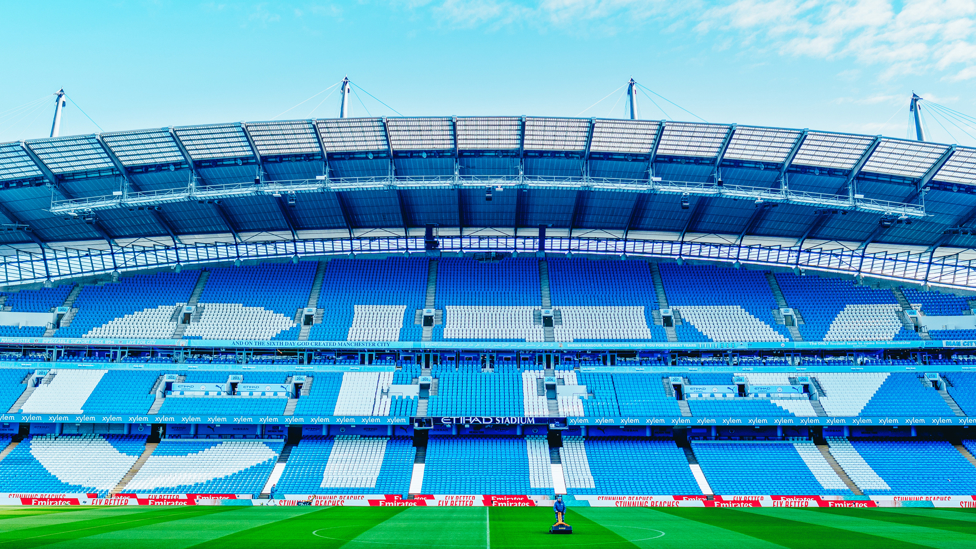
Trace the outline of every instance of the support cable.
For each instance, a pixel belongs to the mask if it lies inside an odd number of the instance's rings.
[[[328,87],[288,109],[284,111],[273,117],[271,120],[274,120],[283,115],[323,93],[339,85],[342,82],[338,82]]]
[[[664,114],[666,119],[673,120],[673,119],[652,97],[642,90],[640,90],[645,96],[649,100]]]
[[[104,132],[105,130],[94,121],[72,98],[65,93],[65,96],[83,115],[97,127],[100,131]]]
[[[645,90],[645,96],[647,91],[653,94],[693,116],[697,118],[703,122],[707,122],[707,120],[684,108],[663,96],[657,93],[643,85],[639,83],[636,83],[637,86],[643,90]]]
[[[626,96],[626,93],[624,93],[619,96],[617,100],[613,105],[610,110],[608,114],[608,118],[613,116],[613,111],[619,103],[620,99],[621,99]]]
[[[327,94],[309,113],[306,118],[311,118],[313,113],[339,88],[333,86],[334,89]]]
[[[929,104],[930,107],[937,107],[929,109],[929,110],[938,115],[944,117],[946,121],[964,133],[972,139],[976,140],[976,136],[968,132],[965,127],[959,125],[957,122],[958,121],[970,127],[971,131],[974,127],[967,124],[962,120],[955,116],[947,112],[940,110],[941,107],[938,107],[934,104]]]
[[[366,110],[367,115],[372,116],[370,112],[358,94],[355,90],[355,88],[350,87],[350,89],[360,103],[362,107]]]
[[[380,100],[376,97],[360,86],[350,81],[350,83],[355,85],[355,87],[360,89],[366,94],[392,111],[402,117],[406,116],[401,113],[387,104]]]
[[[612,91],[604,97],[593,104],[576,115],[578,117],[580,116],[608,98],[628,84],[625,84]]]

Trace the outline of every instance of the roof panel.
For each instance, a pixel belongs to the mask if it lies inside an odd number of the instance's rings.
[[[800,131],[755,127],[737,127],[723,158],[780,164],[785,161],[800,135]]]
[[[187,161],[169,131],[165,129],[158,129],[154,130],[143,130],[103,134],[102,138],[111,151],[125,167],[129,167],[175,163],[182,163]]]
[[[391,145],[394,150],[453,150],[455,145],[453,123],[451,118],[388,118],[387,123]]]
[[[41,171],[19,143],[8,143],[4,144],[0,144],[0,181],[6,181],[39,177],[43,175]]]
[[[693,157],[717,157],[730,128],[728,125],[685,123],[676,123],[668,122],[665,126],[657,152],[661,155],[667,155]]]
[[[457,119],[457,141],[459,150],[516,150],[520,148],[521,130],[522,120],[517,117],[463,117]]]
[[[226,124],[222,125],[175,127],[175,132],[193,160],[205,160],[223,158],[235,158],[254,157],[253,152],[241,126],[236,124]]]
[[[883,139],[865,164],[863,170],[869,172],[916,178],[922,177],[949,148],[944,145],[899,140]]]
[[[970,149],[958,148],[938,172],[934,179],[941,181],[953,183],[971,184],[972,185],[976,184],[976,150]]]
[[[108,155],[93,135],[83,135],[59,138],[34,140],[27,141],[27,145],[52,172],[58,175],[106,169],[114,169],[114,165]]]
[[[618,120],[597,119],[595,123],[590,150],[594,152],[602,152],[632,154],[650,154],[654,144],[660,125],[658,121]]]
[[[873,142],[873,138],[867,136],[834,134],[810,131],[794,158],[793,163],[799,165],[849,170],[853,168]]]
[[[589,133],[590,121],[585,119],[551,118],[526,118],[524,150],[543,151],[584,151]]]
[[[311,121],[305,120],[292,121],[248,123],[246,129],[260,155],[265,156],[308,154],[317,154],[322,152],[318,139]]]
[[[384,126],[382,120],[377,118],[352,118],[348,119],[326,119],[317,121],[317,126],[323,143],[327,152],[376,151],[387,151],[388,148]]]

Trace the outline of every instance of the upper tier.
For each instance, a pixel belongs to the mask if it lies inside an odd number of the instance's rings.
[[[71,286],[2,294],[6,310],[0,313],[0,336],[230,340],[392,341],[641,342],[752,342],[778,345],[790,342],[881,342],[927,338],[912,325],[912,314],[938,339],[966,338],[976,333],[976,320],[965,297],[906,288],[867,287],[845,279],[710,266],[611,260],[511,258],[487,263],[467,258],[390,257],[385,259],[337,259],[321,262],[278,263],[131,276],[71,290]],[[56,331],[14,313],[51,312],[62,305],[71,309]],[[181,307],[195,306],[188,325],[182,325]],[[425,327],[425,310],[434,312]],[[306,320],[305,307],[315,310]]]

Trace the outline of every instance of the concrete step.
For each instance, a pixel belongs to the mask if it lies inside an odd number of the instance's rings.
[[[208,278],[209,280],[210,271],[206,270],[201,270],[196,283],[188,301],[187,305],[194,306],[198,304],[206,285]]]
[[[317,307],[324,278],[327,267],[327,261],[320,261],[318,264],[309,296],[306,306],[308,308]]]
[[[164,402],[165,398],[157,396],[155,399],[153,404],[147,414],[154,414],[158,413],[162,406]]]
[[[803,337],[799,330],[797,326],[786,326],[793,340],[801,342],[804,341]]]
[[[427,398],[420,398],[418,402],[417,417],[426,417],[429,403]]]
[[[688,402],[684,400],[677,401],[683,417],[690,417],[693,415],[690,409]]]
[[[438,263],[436,259],[430,259],[428,266],[428,276],[425,300],[425,308],[431,309],[435,308],[436,296],[436,287]]]
[[[707,481],[692,448],[688,445],[683,447],[686,459],[688,461],[689,467],[700,489],[704,495],[710,496],[714,494]]]
[[[821,403],[817,400],[811,400],[811,406],[814,410],[818,417],[825,417],[828,415],[824,409]]]
[[[541,293],[541,304],[543,309],[548,309],[552,308],[548,267],[547,263],[544,259],[540,259],[538,264],[539,266],[540,283]]]
[[[74,303],[80,294],[84,286],[81,284],[77,284],[69,293],[66,297],[64,301],[61,306],[66,307],[72,307]]]
[[[555,342],[554,327],[544,327],[544,341],[549,342]]]
[[[830,452],[828,444],[817,444],[816,446],[831,467],[838,476],[855,495],[862,496],[864,495],[860,489],[850,478],[840,465],[836,461]]]
[[[549,417],[559,417],[559,412],[558,401],[555,399],[549,399],[547,401]]]
[[[298,399],[296,398],[289,398],[284,413],[285,416],[289,416],[294,415],[295,408],[297,407]]]
[[[117,485],[111,490],[111,494],[115,495],[122,492],[125,487],[138,472],[149,458],[158,445],[158,443],[146,443],[145,449],[138,459]]]
[[[944,388],[937,391],[947,405],[953,412],[957,417],[965,417],[966,413],[960,408],[956,402],[948,392]]]
[[[288,459],[295,445],[293,444],[286,444],[278,458],[269,477],[264,486],[259,496],[259,499],[269,499],[271,492],[271,488],[277,484],[285,468]]]
[[[766,278],[779,308],[788,308],[789,306],[787,303],[779,285],[773,273],[767,271]]]
[[[671,326],[666,326],[665,329],[668,340],[668,342],[678,342],[679,340],[676,331],[675,327]]]
[[[8,455],[18,446],[19,442],[14,441],[7,445],[0,453],[0,463]]]
[[[960,443],[954,443],[953,446],[976,468],[976,459],[973,455],[965,446]],[[0,459],[2,459],[2,454],[0,454]]]
[[[32,385],[28,385],[24,382],[25,386],[24,391],[7,412],[8,413],[19,413],[24,404],[29,398],[36,388]],[[25,382],[33,376],[27,376],[24,381]]]
[[[665,309],[669,308],[665,290],[660,272],[659,265],[654,262],[649,262],[649,266],[651,271],[653,283],[658,301],[658,305],[660,309]]]
[[[425,468],[426,447],[417,447],[408,492],[410,496],[421,494]]]

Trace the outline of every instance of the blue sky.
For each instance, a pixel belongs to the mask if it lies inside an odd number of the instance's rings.
[[[174,2],[170,1],[62,2],[2,2],[0,41],[7,55],[0,67],[0,142],[47,136],[54,100],[45,96],[63,86],[72,100],[64,116],[62,135],[99,131],[78,109],[78,105],[105,131],[220,122],[269,120],[341,80],[345,76],[404,115],[480,115],[623,116],[622,86],[630,77],[708,121],[816,129],[906,137],[910,92],[976,117],[976,0],[847,1],[789,0],[732,0],[728,2],[633,0],[369,0],[334,2]],[[339,96],[325,91],[278,118],[331,117],[337,114]],[[640,95],[642,118],[696,120],[692,115],[658,99],[666,114]],[[929,115],[931,140],[976,145],[976,140],[942,119],[954,139]],[[352,106],[354,116],[396,114],[362,92]]]

